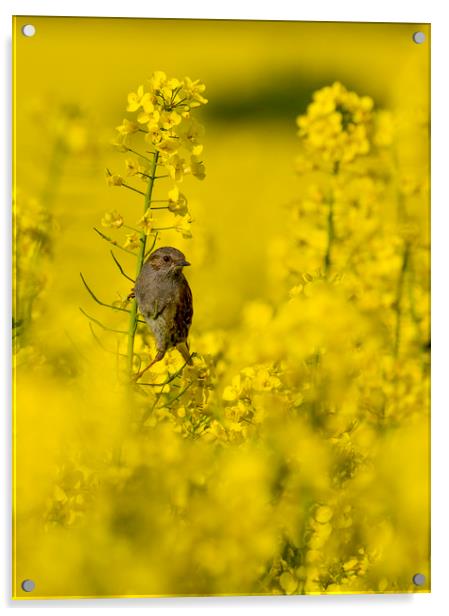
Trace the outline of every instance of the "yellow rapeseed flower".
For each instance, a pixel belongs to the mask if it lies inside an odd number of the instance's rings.
[[[175,229],[181,234],[184,239],[189,239],[192,237],[191,224],[192,220],[190,216],[187,214],[180,217],[181,221],[177,223]]]
[[[372,114],[373,102],[370,97],[359,97],[356,93],[348,91],[342,84],[337,82],[332,85],[315,92],[312,103],[308,106],[306,114],[298,117],[297,122],[299,129],[298,134],[311,154],[315,157],[315,162],[332,163],[348,163],[358,156],[369,153],[372,128]]]
[[[139,247],[140,243],[140,241],[138,233],[133,233],[131,234],[126,234],[125,243],[124,241],[123,247],[128,249],[133,250]]]
[[[148,209],[140,219],[138,223],[138,226],[143,230],[146,235],[149,235],[153,229],[154,225],[154,218],[152,217],[152,213],[150,209]]]
[[[127,118],[123,119],[122,124],[116,127],[116,129],[121,136],[126,136],[136,132],[139,130],[139,125],[135,122],[129,121]]]
[[[111,210],[113,211],[106,212],[101,220],[102,226],[107,227],[114,228],[118,228],[122,227],[124,221],[122,216],[115,210]]]
[[[109,186],[122,186],[124,181],[123,177],[121,175],[117,174],[112,174],[107,168],[106,170],[106,180]]]
[[[196,155],[192,155],[190,158],[190,168],[192,175],[201,180],[202,180],[206,177],[205,166],[202,160]]]
[[[187,200],[184,194],[180,192],[177,186],[174,186],[168,193],[168,209],[172,212],[180,216],[184,216],[188,213],[187,204]]]

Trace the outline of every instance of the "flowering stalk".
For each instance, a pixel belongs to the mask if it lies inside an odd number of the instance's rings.
[[[132,375],[133,371],[134,347],[134,340],[138,322],[137,315],[137,302],[134,297],[131,304],[130,311],[128,334],[127,359],[127,369],[130,376]],[[151,209],[151,202],[159,154],[155,151],[151,166],[144,202],[144,214]],[[144,262],[147,236],[143,229],[140,234],[140,245],[137,258],[136,271],[136,281],[140,273]]]
[[[334,239],[335,234],[334,225],[334,198],[333,194],[331,194],[327,203],[328,207],[327,226],[327,245],[326,252],[324,258],[324,269],[325,273],[329,273],[331,266],[331,258],[332,246]],[[334,178],[338,175],[339,171],[339,161],[335,161],[333,171]]]
[[[149,80],[147,89],[142,85],[128,95],[127,111],[136,114],[134,120],[124,119],[121,125],[117,127],[118,138],[115,144],[122,153],[132,153],[137,158],[125,160],[127,172],[126,177],[106,170],[108,185],[124,188],[144,198],[143,214],[137,222],[125,221],[123,216],[115,210],[106,212],[101,221],[102,226],[116,231],[120,229],[127,231],[124,241],[119,241],[94,228],[98,235],[113,246],[136,257],[135,280],[128,275],[112,251],[111,255],[121,274],[134,283],[141,271],[145,260],[154,248],[160,231],[175,230],[187,239],[191,237],[190,226],[191,220],[186,196],[180,192],[178,185],[187,173],[201,180],[205,177],[205,168],[201,157],[203,146],[199,141],[204,129],[192,116],[192,110],[208,102],[202,95],[206,87],[199,81],[193,81],[186,76],[183,80],[169,79],[162,71],[156,71]],[[135,340],[138,324],[145,323],[138,315],[137,302],[131,293],[129,307],[124,304],[118,307],[97,298],[82,276],[83,282],[91,296],[97,303],[103,306],[128,312],[126,367],[128,376],[133,377],[135,350]],[[167,178],[173,183],[167,190],[166,199],[153,199],[155,180]],[[174,221],[161,220],[159,224],[152,216],[153,210],[158,210],[161,216],[174,215]],[[134,143],[130,144],[131,139],[144,140],[145,153],[141,153]],[[141,190],[134,185],[134,180],[145,182],[145,190]],[[151,234],[154,239],[149,251],[147,247],[147,238]],[[91,318],[90,327],[93,322],[106,330],[111,329]]]
[[[331,252],[334,235],[333,212],[333,198],[331,197],[328,202],[327,230],[327,245],[326,252],[324,258],[324,268],[325,274],[329,272],[331,265]]]
[[[334,210],[335,194],[335,181],[338,176],[342,166],[346,167],[360,157],[369,153],[370,145],[373,101],[369,96],[360,97],[337,82],[314,93],[312,103],[308,106],[306,114],[297,117],[298,133],[308,159],[298,161],[300,168],[319,171],[330,175],[332,179],[331,193],[327,201],[326,234],[327,238],[323,261],[324,274],[329,273],[332,263],[332,251],[335,238],[335,214]]]

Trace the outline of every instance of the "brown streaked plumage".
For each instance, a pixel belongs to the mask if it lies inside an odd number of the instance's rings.
[[[151,363],[137,375],[137,379],[155,363],[163,358],[167,350],[173,347],[177,348],[187,363],[193,364],[188,348],[187,340],[193,314],[193,306],[191,289],[183,273],[183,268],[189,265],[183,253],[174,247],[161,247],[152,253],[143,266],[135,284],[134,293],[138,306],[156,340],[157,354]]]

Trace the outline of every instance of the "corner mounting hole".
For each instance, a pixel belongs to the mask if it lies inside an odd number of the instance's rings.
[[[423,586],[425,583],[426,579],[424,575],[425,574],[418,573],[413,576],[413,583],[417,586]]]
[[[417,44],[421,44],[425,42],[426,37],[424,33],[425,32],[418,31],[413,34],[413,41]]]
[[[27,24],[22,27],[22,34],[26,37],[32,37],[35,35],[36,31],[36,29],[34,25],[30,24]]]
[[[34,590],[35,586],[35,584],[33,580],[29,579],[25,579],[22,583],[21,586],[22,590],[26,592],[31,592]]]

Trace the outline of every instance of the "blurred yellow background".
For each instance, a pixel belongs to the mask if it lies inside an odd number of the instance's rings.
[[[355,448],[372,452],[361,476],[348,486],[336,488],[328,476],[336,463],[333,426],[300,417],[289,431],[281,426],[292,404],[273,397],[269,386],[263,404],[269,420],[262,440],[248,438],[249,446],[211,453],[203,440],[175,440],[162,419],[145,441],[133,436],[127,398],[117,384],[115,358],[99,349],[79,308],[103,317],[79,280],[82,271],[99,298],[109,302],[125,298],[132,285],[118,274],[107,245],[93,231],[106,211],[117,210],[130,220],[141,217],[141,198],[131,192],[106,185],[105,168],[123,174],[123,155],[110,145],[126,112],[126,97],[158,69],[173,77],[199,79],[206,84],[207,103],[196,115],[207,130],[203,139],[206,177],[201,183],[187,177],[183,185],[193,219],[191,240],[173,231],[164,232],[162,243],[182,248],[192,265],[187,274],[194,295],[193,350],[215,358],[208,366],[209,389],[227,404],[225,387],[233,387],[240,370],[276,357],[275,340],[264,346],[264,319],[271,330],[271,313],[282,312],[281,270],[287,266],[279,249],[279,241],[291,234],[290,204],[307,189],[307,178],[296,173],[295,161],[300,151],[296,118],[305,112],[314,92],[337,81],[361,96],[371,96],[375,105],[421,126],[429,111],[429,73],[430,27],[425,24],[382,24],[31,17],[14,18],[14,195],[22,216],[37,217],[49,249],[37,267],[45,293],[32,315],[35,326],[15,368],[15,560],[14,597],[27,597],[19,586],[26,576],[36,580],[38,596],[84,596],[306,592],[393,592],[410,590],[413,564],[428,576],[428,415],[415,400],[427,400],[425,387],[394,423],[357,432]],[[280,550],[278,529],[285,519],[293,536],[322,531],[314,549],[334,554],[336,560],[323,564],[330,579],[318,584],[312,558],[288,557],[288,546]],[[265,509],[269,485],[280,482],[269,461],[279,455],[289,461],[299,455],[298,467],[309,474],[290,485],[296,496],[270,515]],[[404,130],[397,154],[406,176],[428,177],[428,130]],[[298,366],[308,359],[299,336],[300,351],[288,355],[296,372],[288,377],[288,400],[299,399],[306,377]],[[428,248],[428,195],[410,199],[411,216]],[[412,342],[402,362],[404,397],[413,395],[411,382],[427,379],[426,364],[421,372],[411,370]],[[334,519],[345,538],[341,544],[326,543],[330,530],[327,507],[335,507]],[[311,313],[304,322],[313,343],[332,333],[332,322],[320,333]],[[369,520],[385,518],[382,502],[389,503],[400,519],[371,527]],[[131,525],[103,527],[116,509]],[[360,399],[343,412],[360,423]],[[349,537],[351,507],[356,509],[360,527]],[[188,506],[183,523],[173,525],[169,515]],[[36,26],[36,36],[27,39],[20,31],[27,22]],[[419,29],[427,35],[425,45],[413,44],[412,34]],[[209,400],[201,403],[216,420],[221,412]],[[123,266],[133,275],[133,257],[120,255]],[[424,256],[419,268],[426,287],[428,258]],[[336,302],[315,317],[330,320]],[[354,329],[369,337],[370,327],[358,321]],[[247,517],[247,524],[227,527],[231,519]],[[166,188],[156,185],[154,198],[164,199]],[[201,474],[209,465],[214,468],[211,483]],[[376,542],[390,555],[375,558]],[[104,322],[117,327],[116,315],[105,315]],[[149,471],[144,464],[157,457],[159,466]],[[123,437],[119,464],[113,450]],[[262,563],[278,559],[268,575]],[[151,557],[137,549],[141,543],[150,546]],[[138,500],[153,485],[152,500]],[[390,195],[380,216],[389,217]],[[381,357],[375,342],[368,357]],[[339,364],[338,351],[331,348],[330,357]],[[115,349],[112,337],[106,337],[105,347]],[[159,559],[170,560],[174,549],[174,562],[160,566]],[[316,521],[307,527],[310,506]],[[50,205],[44,214],[36,203]],[[198,496],[210,484],[209,496]],[[265,586],[255,584],[267,574]],[[130,513],[128,498],[137,504]],[[281,327],[277,337],[289,337]],[[195,486],[190,500],[188,482]],[[177,406],[177,421],[184,417]]]
[[[298,180],[294,172],[294,158],[299,151],[294,118],[304,110],[313,91],[337,79],[361,94],[369,94],[380,107],[406,108],[408,90],[413,89],[413,105],[428,103],[428,52],[410,41],[417,27],[427,33],[429,27],[410,24],[344,24],[327,23],[112,19],[33,17],[37,35],[31,39],[19,35],[16,40],[16,113],[17,185],[39,192],[44,184],[51,154],[50,137],[28,111],[34,103],[44,106],[43,115],[51,114],[51,104],[78,104],[95,127],[90,135],[101,156],[91,160],[71,159],[65,166],[56,207],[62,226],[60,255],[64,255],[66,275],[55,284],[64,284],[60,291],[74,299],[83,292],[77,281],[78,272],[94,260],[99,263],[92,281],[99,292],[107,291],[115,274],[103,247],[90,232],[101,211],[132,206],[132,197],[109,189],[103,179],[104,167],[118,168],[120,157],[108,146],[124,114],[125,96],[158,69],[175,76],[188,75],[207,84],[207,95],[211,103],[199,112],[206,127],[205,156],[207,163],[207,183],[191,183],[188,192],[197,224],[205,231],[206,262],[189,272],[193,287],[208,288],[207,294],[197,306],[195,325],[220,326],[234,323],[245,300],[267,295],[264,263],[270,238],[287,228],[283,207],[298,192]],[[21,17],[16,22],[17,33],[28,20]],[[72,318],[80,320],[76,308]],[[257,241],[247,242],[257,234]]]

